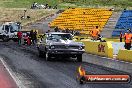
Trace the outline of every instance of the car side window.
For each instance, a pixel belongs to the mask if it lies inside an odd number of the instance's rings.
[[[56,38],[53,36],[49,36],[48,35],[47,40],[54,40]]]
[[[9,26],[7,25],[5,25],[5,29],[8,34],[9,31]]]

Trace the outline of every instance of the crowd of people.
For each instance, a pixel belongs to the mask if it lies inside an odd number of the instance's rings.
[[[124,44],[125,49],[130,50],[131,49],[132,41],[132,34],[131,29],[127,29],[127,32],[123,35],[122,31],[120,34],[120,41],[121,43],[123,38],[124,39],[125,45]],[[98,30],[98,26],[96,26],[92,31],[91,36],[93,41],[100,40],[100,42],[105,42],[107,41],[100,39],[103,37],[100,35],[100,31]]]
[[[37,32],[32,30],[31,29],[30,33],[26,32],[28,33],[24,34],[20,31],[19,30],[17,34],[18,40],[18,45],[21,45],[22,44],[22,40],[24,40],[23,44],[25,45],[29,45],[34,44],[37,42]]]
[[[123,35],[122,31],[120,34],[120,41],[121,43],[123,38],[124,39],[125,45],[124,44],[125,49],[130,50],[131,49],[132,39],[132,33],[130,29],[127,29],[127,32]],[[100,35],[100,31],[98,30],[98,26],[96,26],[92,31],[91,36],[93,41],[101,40],[99,41],[102,42],[107,42],[104,40],[102,40],[102,36]]]
[[[130,29],[128,29],[126,33],[123,35],[121,31],[120,36],[120,41],[121,43],[123,38],[124,38],[125,46],[124,44],[125,49],[130,50],[131,46],[132,38],[132,34]],[[97,26],[95,26],[91,32],[90,34],[91,38],[91,40],[95,41],[99,40],[101,42],[107,42],[104,40],[102,40],[103,35],[102,37],[100,34],[99,27]],[[62,32],[69,33],[73,34],[74,36],[79,35],[80,35],[80,32],[78,31],[66,29],[64,30],[62,30]],[[60,29],[57,27],[55,27],[54,31],[56,32],[60,32]]]
[[[57,27],[55,27],[54,31],[57,32],[70,33],[73,35],[80,35],[80,32],[76,30],[69,30],[67,27],[66,29],[61,31],[62,30]]]
[[[37,32],[32,30],[31,29],[30,33],[26,33],[26,35],[23,35],[23,34],[20,30],[17,34],[18,40],[18,44],[21,45],[22,43],[21,42],[22,38],[24,40],[24,44],[31,45],[31,44],[35,44],[37,41]],[[125,49],[130,50],[131,46],[132,38],[132,34],[130,29],[128,29],[126,33],[123,35],[121,31],[120,36],[120,41],[121,43],[123,38],[124,38],[125,46],[124,44]],[[91,31],[90,36],[91,36],[91,40],[95,41],[99,40],[101,42],[107,42],[104,40],[102,40],[103,35],[102,37],[100,34],[100,30],[99,32],[98,26],[94,26],[96,27]],[[81,32],[67,29],[61,31],[58,27],[55,27],[54,31],[57,32],[71,33],[72,35],[77,36],[75,35],[80,35],[80,33]],[[48,30],[47,33],[51,31],[49,30]]]
[[[100,40],[102,42],[105,40],[102,40],[102,35],[101,37],[100,32],[97,25],[91,32],[90,35],[92,38],[91,40],[95,41]],[[75,36],[79,36],[80,35],[80,31],[76,30],[71,30],[67,28],[66,29],[61,31],[62,30],[57,27],[55,27],[54,31],[57,32],[61,32],[59,31],[66,33],[70,33]]]

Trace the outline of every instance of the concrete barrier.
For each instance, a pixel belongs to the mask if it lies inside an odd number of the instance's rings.
[[[80,41],[83,42],[85,45],[85,51],[88,53],[94,54],[102,56],[107,56],[105,57],[113,58],[113,50],[111,42],[101,42],[87,41]]]
[[[125,43],[123,42],[112,42],[113,52],[114,55],[117,55],[120,49],[126,49],[124,47]]]
[[[132,62],[132,50],[128,50],[122,49],[124,50],[119,50],[119,52],[117,56],[117,59],[120,60],[127,61],[128,62]]]

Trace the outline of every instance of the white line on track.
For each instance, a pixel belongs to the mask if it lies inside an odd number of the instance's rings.
[[[5,68],[8,72],[9,74],[13,79],[18,87],[19,88],[26,88],[21,82],[18,78],[9,67],[2,57],[0,57],[0,61],[1,61]]]

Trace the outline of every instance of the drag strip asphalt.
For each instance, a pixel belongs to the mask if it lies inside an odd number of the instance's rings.
[[[132,75],[132,73],[128,73],[126,72],[108,68],[103,66],[96,65],[91,63],[82,62],[78,62],[73,59],[69,59],[61,60],[64,58],[60,58],[52,61],[45,61],[45,59],[43,58],[38,57],[38,53],[36,47],[32,45],[33,46],[27,46],[21,45],[23,46],[18,46],[17,43],[11,41],[9,42],[0,42],[0,55],[12,70],[15,74],[17,77],[26,88],[132,88],[132,84],[131,82],[127,84],[88,84],[80,85],[76,80],[76,71],[78,67],[79,66],[81,65],[86,68],[88,74],[128,74]],[[88,54],[87,57],[88,58],[89,58]]]

